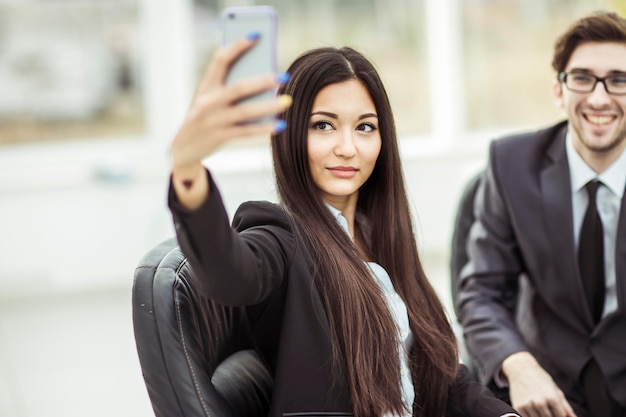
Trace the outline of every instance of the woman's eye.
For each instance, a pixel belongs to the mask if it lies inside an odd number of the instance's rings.
[[[332,129],[332,125],[330,123],[323,121],[318,121],[320,122],[315,122],[312,127],[316,130],[320,130],[325,131],[330,130]]]
[[[357,130],[365,132],[371,132],[377,129],[376,128],[374,125],[367,123],[362,123],[364,124],[360,124],[357,128]]]

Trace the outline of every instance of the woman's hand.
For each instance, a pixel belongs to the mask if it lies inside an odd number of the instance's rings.
[[[229,69],[236,60],[254,46],[258,38],[252,36],[240,40],[218,50],[208,66],[201,79],[187,114],[171,145],[171,166],[174,189],[180,202],[189,209],[195,209],[205,200],[209,193],[208,184],[201,161],[213,153],[221,145],[232,139],[263,135],[267,135],[285,128],[283,120],[249,123],[264,117],[272,117],[286,109],[291,103],[291,96],[281,96],[274,99],[261,102],[238,102],[244,98],[273,89],[289,78],[284,75],[269,74],[257,76],[226,86],[225,81]]]

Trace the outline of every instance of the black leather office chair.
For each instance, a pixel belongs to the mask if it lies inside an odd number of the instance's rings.
[[[273,381],[271,375],[252,348],[250,333],[244,310],[240,308],[223,306],[198,295],[188,283],[192,272],[175,239],[170,239],[157,246],[146,254],[135,270],[132,298],[134,333],[143,376],[156,417],[196,417],[267,416]]]
[[[468,260],[467,247],[467,241],[471,227],[475,219],[474,212],[474,200],[478,189],[484,175],[484,171],[481,171],[476,174],[466,183],[461,196],[457,210],[453,227],[453,233],[451,242],[450,271],[450,286],[453,303],[456,303],[459,276],[462,269]],[[468,348],[465,343],[462,328],[459,322],[455,321],[453,324],[453,329],[457,337],[460,357],[462,361],[469,369],[474,378],[478,381],[481,367],[480,362]],[[487,387],[493,392],[495,396],[509,403],[508,389],[499,388],[492,381]]]
[[[482,171],[473,176],[466,184],[464,188],[460,199],[455,218],[453,228],[453,232],[450,249],[451,251],[449,269],[450,267],[450,288],[453,303],[456,303],[458,288],[458,279],[463,266],[467,263],[468,259],[466,244],[471,226],[475,219],[473,209],[475,195],[483,176]],[[459,322],[457,321],[453,323],[453,329],[457,337],[459,348],[460,359],[469,369],[474,378],[478,381],[479,369],[480,365],[478,361],[468,350],[465,343],[462,328]]]

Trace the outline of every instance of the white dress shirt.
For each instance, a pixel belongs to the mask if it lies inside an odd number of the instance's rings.
[[[566,137],[566,149],[570,172],[572,199],[573,226],[575,243],[577,249],[580,231],[588,203],[588,195],[584,187],[590,181],[596,179],[603,183],[598,189],[596,197],[598,211],[603,225],[604,245],[605,281],[606,287],[603,317],[617,310],[618,306],[618,300],[616,290],[616,276],[615,261],[617,233],[621,203],[626,182],[626,152],[622,153],[619,158],[604,171],[599,174],[590,168],[574,148],[569,131]]]

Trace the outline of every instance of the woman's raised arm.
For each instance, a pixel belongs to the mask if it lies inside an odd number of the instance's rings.
[[[170,150],[172,180],[177,199],[187,208],[193,210],[200,206],[209,194],[209,186],[201,161],[212,154],[221,145],[229,140],[270,134],[285,129],[285,123],[281,120],[258,122],[254,120],[280,113],[291,104],[291,96],[279,96],[274,99],[261,102],[239,102],[244,98],[275,88],[289,77],[285,74],[268,74],[252,77],[230,85],[224,84],[231,65],[257,43],[258,34],[252,34],[247,37],[219,49],[212,58],[200,81],[189,109],[181,126],[173,139]]]

